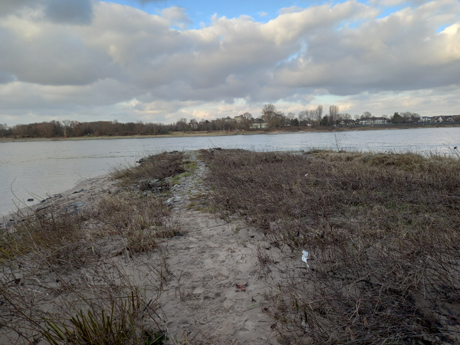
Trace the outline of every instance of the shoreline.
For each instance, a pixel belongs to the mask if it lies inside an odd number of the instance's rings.
[[[142,336],[149,332],[155,336],[167,334],[164,345],[174,345],[181,339],[195,338],[202,343],[214,343],[219,340],[236,339],[239,344],[276,345],[278,341],[277,334],[270,332],[271,318],[262,307],[268,304],[269,287],[261,277],[258,258],[254,254],[261,245],[268,247],[263,234],[239,220],[227,222],[206,211],[204,203],[200,210],[191,209],[190,202],[200,209],[201,200],[209,192],[201,183],[206,167],[194,151],[182,157],[180,163],[186,169],[186,173],[173,172],[171,176],[136,177],[127,184],[108,176],[84,180],[58,197],[54,196],[47,202],[61,211],[72,205],[71,213],[64,215],[68,221],[60,222],[59,218],[46,218],[49,208],[35,217],[39,223],[37,229],[21,218],[12,226],[26,227],[33,235],[27,237],[40,242],[42,233],[47,232],[38,250],[33,246],[34,260],[25,259],[9,273],[7,282],[18,276],[28,285],[26,291],[21,284],[8,285],[9,303],[14,306],[23,303],[25,293],[47,293],[43,299],[37,299],[33,315],[39,320],[50,319],[45,310],[60,307],[61,315],[51,321],[59,328],[62,320],[78,315],[86,321],[86,315],[80,311],[88,309],[94,315],[105,309],[114,313],[114,325],[120,318],[127,317]],[[136,318],[136,309],[128,309],[124,303],[126,296],[131,296],[142,308],[155,311],[156,320],[144,322],[144,318]],[[19,327],[0,331],[0,343],[6,343],[16,330],[26,333]],[[61,225],[70,226],[69,221],[80,221],[80,225],[66,230]],[[166,196],[160,189],[164,182],[171,183]],[[53,238],[47,236],[57,231],[64,234]],[[67,310],[61,307],[70,301],[73,307]],[[59,288],[59,299],[50,294]],[[74,309],[74,298],[81,303]],[[91,299],[92,304],[85,305],[86,298]],[[70,236],[75,230],[81,237]],[[278,254],[277,248],[272,248],[272,254]],[[49,264],[35,265],[41,260]],[[49,329],[43,332],[55,336]],[[151,210],[154,204],[160,209]],[[14,314],[20,320],[22,314]],[[41,228],[48,225],[52,228]]]
[[[100,136],[96,137],[90,136],[62,138],[63,137],[51,138],[0,138],[0,143],[17,142],[30,142],[53,141],[70,141],[93,140],[107,140],[130,139],[174,138],[195,137],[237,136],[238,135],[256,135],[265,134],[269,135],[280,134],[311,133],[320,132],[349,132],[360,131],[383,130],[421,129],[422,128],[443,128],[447,127],[452,128],[460,127],[458,124],[441,124],[437,125],[413,125],[373,126],[351,127],[321,127],[317,128],[305,127],[300,128],[288,127],[286,128],[293,128],[293,130],[284,130],[280,129],[251,131],[237,130],[230,132],[225,131],[203,132],[173,132],[176,134],[150,135],[118,136]]]
[[[100,198],[103,194],[116,188],[116,182],[109,173],[81,180],[77,182],[69,189],[50,195],[43,199],[35,201],[32,205],[27,205],[23,204],[14,211],[10,211],[0,215],[0,229],[5,229],[13,222],[19,221],[24,218],[38,211],[45,210],[51,207],[68,208],[72,210],[82,210],[92,206],[96,199]]]
[[[64,310],[62,303],[77,298],[99,298],[100,309],[87,306],[92,313],[115,308],[104,301],[123,301],[126,296],[135,296],[142,310],[156,310],[157,322],[135,324],[137,314],[133,308],[132,324],[143,332],[145,327],[156,335],[166,333],[170,340],[164,345],[172,345],[181,339],[210,343],[232,340],[243,345],[271,345],[292,343],[307,344],[321,343],[319,335],[309,332],[296,333],[291,330],[304,329],[307,318],[325,324],[323,310],[307,308],[320,299],[330,310],[334,329],[348,322],[341,317],[349,308],[349,301],[361,304],[363,293],[336,299],[337,278],[345,285],[352,280],[355,289],[371,294],[366,301],[374,301],[387,289],[380,305],[384,312],[371,314],[375,310],[374,303],[362,304],[363,315],[372,315],[365,323],[386,332],[387,314],[392,313],[394,327],[398,326],[400,311],[394,307],[397,302],[428,312],[408,318],[409,325],[399,331],[402,335],[407,327],[419,327],[418,333],[428,336],[418,321],[444,314],[442,310],[454,310],[455,303],[447,299],[439,306],[428,309],[422,302],[438,301],[439,289],[424,296],[430,286],[413,286],[407,299],[389,289],[403,285],[425,255],[433,261],[422,261],[438,269],[432,251],[440,250],[454,260],[458,257],[456,231],[458,198],[445,192],[458,185],[458,161],[426,159],[418,155],[381,153],[370,155],[353,152],[319,152],[299,155],[210,149],[160,154],[141,170],[142,166],[115,176],[103,175],[81,181],[65,192],[54,195],[39,206],[46,208],[36,216],[37,227],[21,218],[11,226],[25,227],[30,233],[24,240],[32,239],[32,255],[10,269],[4,286],[15,306],[20,305],[33,294],[40,297],[34,310],[39,321],[47,318],[46,310],[52,307],[63,309],[60,319],[68,319],[79,313],[83,319],[82,307]],[[452,344],[460,339],[457,326],[442,319],[436,327],[452,334]],[[458,271],[449,267],[441,271],[442,277],[453,278],[454,289],[458,287]],[[45,216],[53,207],[68,220],[81,223],[69,223]],[[359,333],[365,322],[360,321],[352,330],[360,341],[369,333]],[[118,318],[131,312],[122,303],[114,309]],[[325,208],[326,226],[318,225],[317,216]],[[330,266],[331,254],[333,262],[349,261],[353,271],[342,265]],[[394,261],[407,274],[394,277]],[[431,236],[406,236],[422,234],[430,230],[440,248],[434,247]],[[340,246],[345,235],[359,245]],[[4,330],[0,334],[0,341],[7,339],[11,332]],[[292,300],[298,308],[286,308],[285,300]],[[405,241],[397,248],[392,238],[401,238]],[[443,204],[447,194],[453,198],[450,205]],[[366,285],[362,285],[362,276],[372,278]],[[47,298],[55,291],[59,291],[59,298]],[[378,260],[378,266],[371,260],[389,257],[394,260]],[[431,175],[425,180],[419,177],[421,172]],[[356,255],[359,249],[369,256]],[[434,276],[427,270],[426,277],[430,279]],[[11,255],[8,246],[3,255]],[[438,230],[440,225],[445,229],[441,235]],[[57,230],[63,234],[52,237]]]

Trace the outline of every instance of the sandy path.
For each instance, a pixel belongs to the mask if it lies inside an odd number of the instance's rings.
[[[167,319],[168,332],[179,339],[185,336],[192,340],[203,340],[207,343],[211,342],[221,344],[273,344],[275,335],[270,329],[271,321],[267,315],[262,312],[266,287],[259,274],[258,263],[255,253],[259,237],[249,229],[243,229],[235,233],[235,224],[229,224],[215,219],[209,215],[192,211],[188,211],[181,214],[184,230],[188,231],[187,236],[177,237],[168,244],[169,257],[167,259],[168,266],[173,275],[162,294],[159,302]],[[237,283],[247,285],[244,292],[235,287]]]
[[[263,236],[240,222],[227,223],[208,213],[187,210],[188,197],[198,192],[205,193],[198,182],[205,172],[204,163],[200,162],[196,174],[182,179],[180,184],[173,189],[175,199],[174,211],[179,218],[186,235],[175,238],[168,242],[168,252],[167,263],[172,276],[161,296],[159,301],[167,321],[168,333],[178,340],[187,339],[193,343],[200,342],[211,344],[277,344],[276,333],[270,329],[273,322],[263,311],[265,301],[264,296],[267,288],[260,271],[257,256],[257,246],[262,245],[264,250],[271,246],[264,244]],[[235,284],[245,284],[245,291],[241,291]]]

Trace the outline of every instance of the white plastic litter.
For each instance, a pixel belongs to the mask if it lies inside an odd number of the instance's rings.
[[[306,263],[307,265],[307,267],[309,267],[308,262],[308,257],[309,253],[306,251],[302,251],[302,261]]]

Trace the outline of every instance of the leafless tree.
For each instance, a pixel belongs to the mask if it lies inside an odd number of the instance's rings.
[[[7,125],[5,124],[1,124],[0,122],[0,136],[3,137],[7,135],[9,129]]]
[[[335,105],[331,105],[329,108],[329,114],[330,118],[329,123],[332,125],[336,124],[339,119],[339,107]]]
[[[253,123],[253,119],[252,115],[248,112],[244,112],[246,113],[242,114],[243,119],[242,123],[245,130],[249,130],[252,123]]]
[[[263,106],[262,113],[264,115],[271,113],[275,113],[276,109],[276,107],[272,104],[266,104]]]
[[[187,119],[185,118],[181,118],[176,124],[178,130],[181,131],[185,131],[190,128],[189,127],[187,124]]]
[[[323,107],[322,105],[318,105],[317,109],[316,110],[316,120],[318,124],[320,123],[323,115]]]

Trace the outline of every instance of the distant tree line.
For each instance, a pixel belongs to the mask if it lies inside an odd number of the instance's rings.
[[[48,138],[94,136],[121,136],[144,135],[160,135],[175,132],[204,131],[220,131],[264,129],[274,129],[286,127],[296,127],[305,126],[309,127],[351,125],[363,123],[370,121],[380,120],[385,123],[403,124],[408,123],[416,123],[420,121],[420,115],[412,112],[396,112],[391,116],[383,115],[377,118],[367,111],[360,115],[357,114],[353,116],[347,113],[339,111],[339,106],[331,105],[327,114],[323,114],[323,106],[320,105],[312,109],[300,111],[297,115],[293,112],[285,113],[276,109],[273,104],[265,104],[261,111],[261,116],[257,119],[247,112],[233,118],[230,117],[210,120],[199,120],[182,118],[175,123],[170,124],[135,122],[121,123],[117,121],[106,121],[84,122],[65,120],[26,124],[21,124],[9,127],[5,124],[0,124],[0,137],[27,138]],[[460,122],[460,115],[457,115],[455,120]]]

